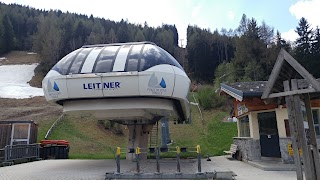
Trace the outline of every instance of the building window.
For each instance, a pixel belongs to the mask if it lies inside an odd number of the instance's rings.
[[[315,130],[317,138],[318,137],[320,137],[320,125],[319,121],[320,117],[319,119],[320,112],[319,114],[319,109],[316,109],[312,110],[313,117]]]
[[[250,137],[250,131],[249,120],[248,116],[244,116],[244,117],[239,118],[240,132],[240,137]]]

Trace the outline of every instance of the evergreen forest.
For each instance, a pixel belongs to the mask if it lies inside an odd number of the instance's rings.
[[[297,39],[293,42],[288,42],[282,38],[280,33],[264,22],[259,22],[253,17],[247,17],[244,13],[237,29],[228,29],[213,30],[200,28],[195,25],[189,25],[187,29],[187,44],[185,48],[179,47],[178,31],[174,24],[164,24],[158,27],[150,27],[147,21],[143,24],[133,24],[124,19],[118,22],[107,19],[56,10],[46,11],[16,4],[7,5],[0,2],[0,57],[6,53],[16,50],[23,51],[33,51],[39,54],[41,58],[39,69],[42,73],[46,73],[58,61],[67,54],[76,49],[88,44],[99,44],[123,42],[146,41],[154,42],[174,56],[184,68],[187,73],[194,81],[206,83],[213,83],[217,85],[221,82],[252,81],[267,80],[281,48],[285,49],[291,54],[316,78],[320,77],[320,37],[320,28],[311,28],[311,24],[305,18],[301,18],[296,27]]]

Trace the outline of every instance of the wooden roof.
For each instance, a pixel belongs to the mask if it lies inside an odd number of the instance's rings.
[[[276,62],[273,69],[261,98],[263,99],[286,96],[296,94],[311,93],[320,92],[320,83],[301,65],[287,52],[283,49],[281,49]],[[284,90],[283,81],[290,80],[292,79],[301,79],[298,85],[298,90],[285,92]]]

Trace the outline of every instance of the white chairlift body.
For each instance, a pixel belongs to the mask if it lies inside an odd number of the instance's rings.
[[[178,62],[167,52],[153,43],[149,42],[138,42],[136,43],[126,43],[94,45],[85,46],[70,53],[60,60],[48,73],[43,80],[42,84],[45,97],[48,101],[63,105],[63,112],[76,112],[80,111],[90,113],[100,119],[105,119],[117,121],[123,124],[130,124],[133,122],[141,124],[152,124],[164,116],[179,123],[189,123],[191,120],[190,107],[188,97],[190,85],[190,80]]]

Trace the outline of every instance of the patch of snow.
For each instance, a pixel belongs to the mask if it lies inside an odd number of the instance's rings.
[[[7,59],[6,57],[0,57],[0,62]]]
[[[10,98],[19,99],[30,98],[36,96],[44,96],[42,88],[31,87],[28,83],[28,81],[30,81],[34,75],[34,69],[39,65],[37,64],[32,64],[30,65],[6,65],[0,66],[0,98]]]
[[[29,52],[26,54],[30,55],[34,55],[38,53],[33,52]]]

